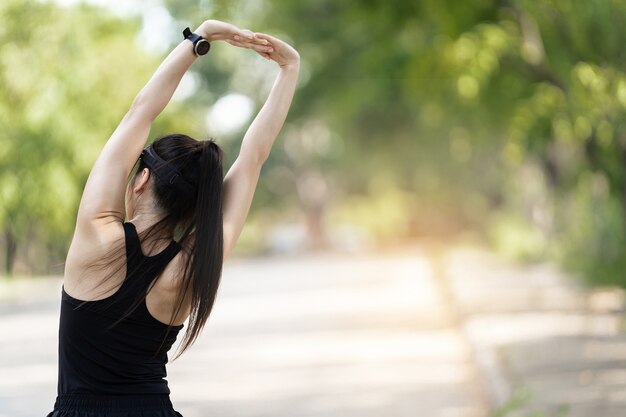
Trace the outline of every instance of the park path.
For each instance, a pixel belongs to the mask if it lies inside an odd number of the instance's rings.
[[[626,417],[626,343],[624,313],[626,309],[626,294],[622,288],[585,288],[550,264],[521,265],[504,261],[487,252],[470,249],[455,248],[446,252],[440,263],[465,337],[472,347],[472,353],[490,404],[510,417]]]
[[[454,324],[429,260],[417,249],[405,249],[402,253],[355,255],[319,254],[300,256],[229,260],[225,265],[222,284],[214,312],[199,341],[187,352],[168,366],[172,401],[185,417],[215,416],[260,417],[264,416],[411,417],[422,415],[432,417],[484,417],[484,405],[475,383],[468,347]],[[4,303],[0,309],[0,417],[24,417],[45,416],[51,409],[56,391],[56,341],[60,279],[50,278],[21,284],[16,298],[29,300]]]
[[[168,367],[173,404],[186,417],[282,417],[326,416],[331,417],[488,417],[493,410],[509,405],[510,412],[497,415],[523,417],[614,417],[626,415],[626,344],[623,315],[626,303],[625,292],[615,289],[585,290],[550,265],[524,266],[506,262],[486,252],[467,248],[430,249],[427,254],[413,246],[397,250],[355,254],[324,253],[229,260],[225,265],[222,286],[211,318],[197,344]],[[51,409],[56,392],[56,353],[60,278],[44,278],[0,288],[0,417],[44,417]]]

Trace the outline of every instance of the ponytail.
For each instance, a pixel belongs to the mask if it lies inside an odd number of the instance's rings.
[[[222,165],[223,155],[222,150],[211,140],[200,142],[200,153],[198,171],[198,186],[195,213],[194,232],[188,237],[194,241],[188,261],[183,282],[189,282],[191,289],[192,306],[189,321],[189,326],[181,343],[177,357],[181,354],[196,340],[205,324],[212,310],[221,278],[223,261],[223,222],[222,201],[223,169]],[[186,291],[181,290],[180,303],[184,297]]]
[[[223,150],[212,140],[198,141],[180,133],[159,137],[152,143],[155,153],[152,159],[166,161],[174,172],[179,173],[195,190],[188,192],[165,181],[155,174],[154,191],[157,205],[167,214],[139,235],[141,241],[162,235],[162,230],[173,230],[175,237],[183,248],[182,259],[183,269],[180,276],[174,311],[155,356],[160,354],[175,320],[187,300],[192,300],[187,329],[178,349],[176,358],[195,342],[207,321],[213,307],[221,278],[223,259],[223,215],[222,208],[223,164]],[[123,239],[110,253],[91,267],[108,271],[102,284],[126,267],[126,245]],[[128,309],[113,325],[117,325],[135,310],[145,298],[145,294],[138,293]],[[139,160],[138,172],[147,167],[145,159]],[[135,248],[134,256],[140,254],[141,248]],[[125,275],[130,276],[137,271],[127,271]],[[165,265],[157,274],[163,273]],[[156,278],[148,290],[157,282]]]

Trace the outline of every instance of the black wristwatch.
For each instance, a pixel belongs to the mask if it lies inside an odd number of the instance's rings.
[[[183,34],[184,38],[190,40],[193,44],[193,49],[196,56],[200,56],[204,55],[208,53],[210,49],[210,43],[206,39],[201,36],[197,34],[192,32],[189,27],[188,27],[183,30]]]

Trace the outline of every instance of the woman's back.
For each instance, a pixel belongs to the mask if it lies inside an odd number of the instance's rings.
[[[116,222],[108,225],[107,230],[96,239],[80,238],[75,237],[70,248],[66,261],[63,284],[64,291],[73,298],[80,300],[97,301],[114,295],[126,277],[127,266],[123,261],[125,251],[115,249],[123,249],[119,246],[126,243],[126,224],[131,224],[138,239],[143,233],[143,226],[138,223],[120,223]],[[159,279],[155,281],[146,297],[145,303],[152,317],[163,323],[169,323],[174,315],[173,325],[179,325],[185,322],[189,315],[190,309],[190,299],[186,297],[181,308],[177,313],[176,301],[181,281],[181,272],[187,255],[184,250],[179,250],[164,267]],[[148,258],[152,258],[167,248],[171,240],[157,245],[151,245],[144,241],[139,242],[136,251]],[[123,259],[109,259],[109,264],[102,264],[102,260],[110,257],[111,253],[115,253]]]
[[[126,258],[125,278],[114,293],[98,300],[85,302],[70,295],[63,288],[59,338],[59,395],[80,393],[107,394],[169,394],[165,365],[168,361],[167,353],[170,349],[183,325],[175,325],[168,329],[168,325],[154,317],[149,311],[144,296],[159,273],[180,251],[180,245],[173,241],[161,252],[153,256],[146,256],[142,253],[139,239],[135,226],[131,223],[123,223]],[[133,310],[127,317],[123,317],[128,310]]]

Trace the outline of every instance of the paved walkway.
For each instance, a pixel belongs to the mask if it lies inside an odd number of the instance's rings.
[[[354,255],[322,254],[304,256],[230,260],[225,266],[222,285],[214,311],[198,343],[168,367],[173,404],[186,417],[318,417],[486,417],[490,415],[513,417],[619,417],[626,415],[626,337],[624,333],[625,291],[613,289],[584,290],[551,266],[522,266],[504,262],[485,252],[457,248],[426,256],[416,248],[406,248],[401,252]],[[51,410],[56,392],[56,355],[60,278],[44,278],[0,288],[0,417],[43,417]],[[8,288],[13,295],[9,301],[3,294]]]
[[[474,355],[491,402],[496,406],[508,406],[511,410],[508,415],[515,416],[626,417],[626,339],[624,331],[625,292],[614,288],[584,290],[571,279],[549,265],[522,266],[504,262],[485,252],[457,249],[448,252],[442,261],[453,301],[463,326],[463,332],[472,345]]]
[[[322,254],[293,258],[271,258],[228,261],[225,266],[223,282],[213,314],[199,341],[184,355],[169,365],[169,380],[174,405],[186,417],[215,416],[260,417],[264,416],[411,417],[486,417],[484,393],[478,384],[470,347],[465,338],[429,261],[418,250],[408,250],[401,254],[338,255]],[[53,278],[36,281],[38,295],[28,295],[29,301],[21,304],[7,303],[0,310],[0,417],[45,416],[51,409],[56,391],[56,341],[60,279]]]

